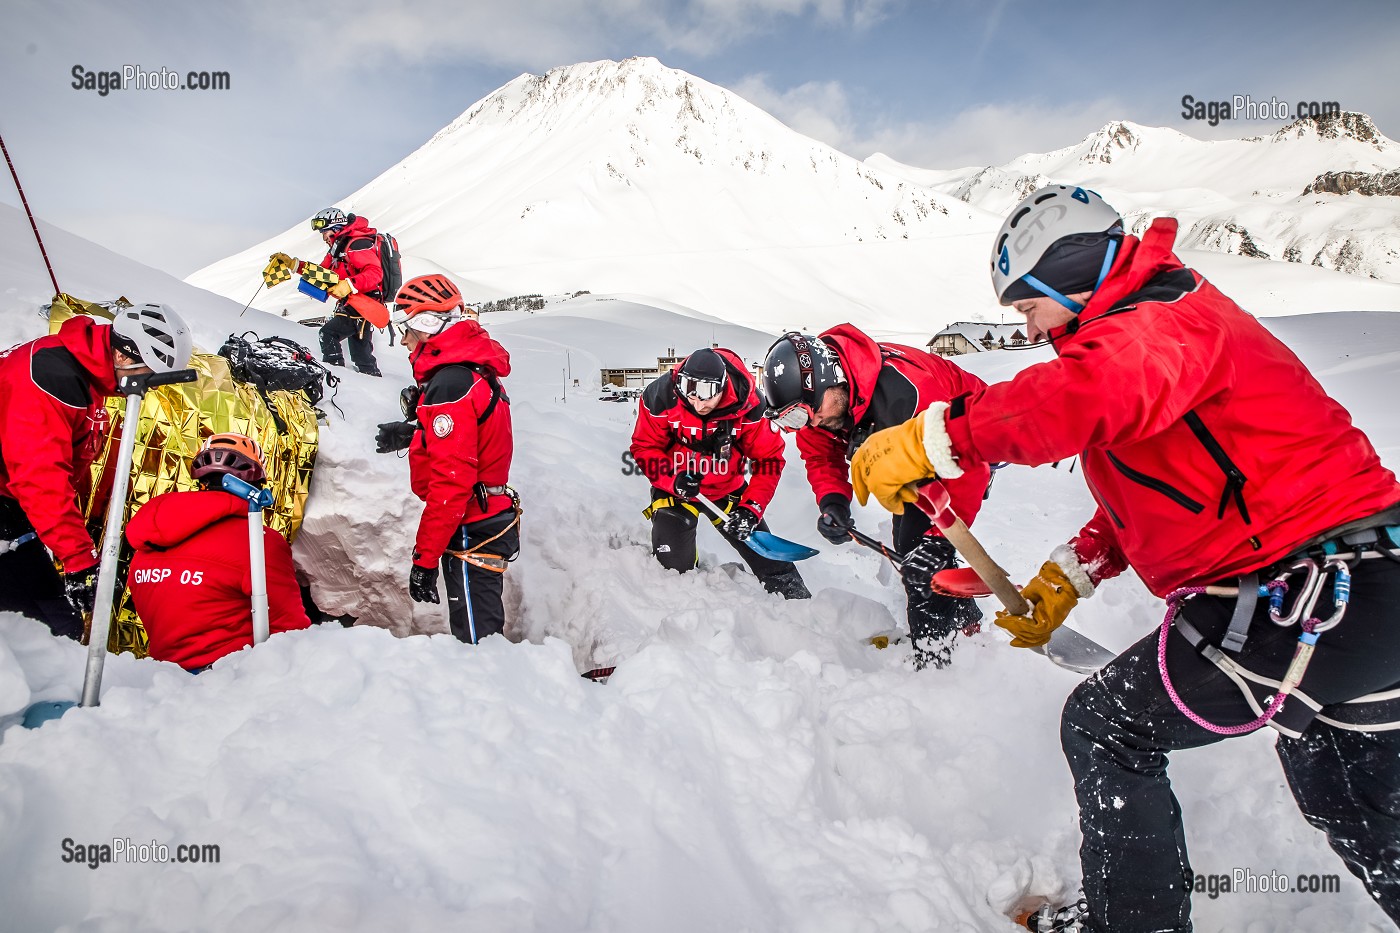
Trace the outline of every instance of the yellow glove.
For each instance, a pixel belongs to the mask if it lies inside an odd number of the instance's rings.
[[[343,300],[353,293],[354,289],[352,284],[349,279],[341,279],[329,289],[329,294],[332,298]]]
[[[282,252],[276,252],[270,258],[271,261],[286,267],[289,271],[295,274],[299,272],[300,261]]]
[[[1031,617],[1011,614],[1008,610],[997,611],[995,623],[1013,635],[1012,646],[1033,648],[1043,645],[1049,641],[1053,631],[1063,624],[1071,610],[1078,604],[1079,597],[1075,587],[1058,564],[1047,560],[1035,577],[1021,590],[1021,594],[1032,606]]]
[[[903,514],[905,503],[917,502],[918,496],[914,483],[937,476],[927,458],[923,442],[924,415],[920,413],[902,424],[873,433],[857,451],[851,462],[851,481],[855,495],[863,506],[872,494],[889,512]]]

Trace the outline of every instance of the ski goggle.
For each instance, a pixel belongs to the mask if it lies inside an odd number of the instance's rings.
[[[784,432],[794,432],[808,426],[813,416],[813,410],[806,402],[798,401],[779,411],[765,415]]]
[[[321,217],[314,217],[311,222],[312,230],[320,232],[329,229],[336,230],[346,225],[342,222],[333,222],[327,218]]]
[[[683,396],[695,398],[700,401],[706,401],[715,397],[722,391],[724,384],[723,380],[700,379],[682,374],[679,378],[679,387]]]
[[[415,315],[402,317],[393,321],[392,325],[401,339],[406,338],[407,331],[411,329],[417,334],[426,337],[437,335],[451,325],[461,320],[460,314],[456,311],[447,313],[421,312]]]

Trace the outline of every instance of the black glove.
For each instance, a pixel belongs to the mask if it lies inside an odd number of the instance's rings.
[[[823,497],[820,504],[821,513],[817,523],[817,530],[825,539],[834,544],[841,544],[851,541],[849,533],[855,526],[850,510],[850,500],[841,496],[833,494]]]
[[[94,567],[84,570],[66,574],[63,578],[64,593],[67,600],[77,614],[86,617],[94,611],[98,568]]]
[[[675,496],[682,499],[693,499],[699,492],[703,477],[701,473],[695,472],[684,472],[676,475],[673,486]]]
[[[758,515],[745,506],[735,506],[723,526],[724,531],[740,541],[746,541],[757,528],[761,520]]]
[[[901,575],[906,588],[915,592],[926,593],[930,589],[932,577],[938,572],[955,567],[957,563],[955,548],[944,538],[932,535],[925,535],[912,550],[904,556],[901,571]]]
[[[411,569],[409,587],[410,596],[415,602],[436,604],[440,603],[437,585],[439,570],[435,567],[427,568],[414,564]]]
[[[408,448],[417,429],[415,424],[404,421],[397,421],[379,424],[376,439],[376,452],[385,453],[403,450]]]

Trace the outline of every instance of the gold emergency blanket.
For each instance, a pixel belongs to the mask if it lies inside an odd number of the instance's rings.
[[[292,542],[302,522],[318,445],[317,413],[301,392],[271,391],[267,395],[288,428],[281,433],[256,387],[235,382],[222,356],[195,352],[189,365],[200,374],[196,382],[155,388],[146,393],[141,406],[124,524],[149,499],[164,492],[196,490],[201,486],[189,475],[190,460],[210,435],[234,431],[252,437],[261,446],[268,487],[273,492],[274,506],[264,511],[264,522]],[[100,542],[111,478],[104,475],[108,459],[116,460],[126,399],[117,396],[106,401],[111,424],[102,454],[93,465],[92,492],[84,504],[85,516]],[[111,629],[109,651],[131,651],[141,658],[147,654],[147,637],[124,586],[131,550],[124,540],[117,579],[123,588]],[[51,332],[76,312],[110,320],[112,313],[102,306],[60,294],[50,307]],[[129,306],[122,298],[115,306]]]

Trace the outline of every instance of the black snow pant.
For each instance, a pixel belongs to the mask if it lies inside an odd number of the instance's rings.
[[[697,560],[696,536],[699,518],[696,513],[681,504],[656,508],[652,515],[652,553],[663,567],[683,573],[695,567]],[[791,562],[774,560],[761,556],[717,524],[716,529],[754,573],[767,592],[780,594],[787,599],[805,599],[811,596],[795,565]],[[671,497],[663,490],[653,487],[651,493],[653,502]],[[759,530],[768,531],[766,520],[757,525]]]
[[[74,610],[65,597],[62,579],[45,547],[36,536],[19,545],[10,547],[11,543],[32,533],[34,529],[17,501],[8,497],[0,497],[0,547],[7,548],[0,556],[0,610],[17,612],[45,623],[55,635],[80,640],[84,626],[82,617]]]
[[[907,618],[916,667],[921,668],[931,665],[941,668],[949,665],[958,633],[965,627],[982,620],[982,612],[973,599],[947,596],[925,588],[917,589],[905,584]],[[932,525],[926,514],[910,506],[904,513],[893,517],[893,535],[895,550],[905,553],[917,546]],[[939,539],[945,570],[957,566],[956,550],[945,539]]]
[[[1082,832],[1081,861],[1092,930],[1116,933],[1168,933],[1191,930],[1190,896],[1193,874],[1186,852],[1181,811],[1167,777],[1168,751],[1205,746],[1226,738],[1196,725],[1179,712],[1164,689],[1157,663],[1158,635],[1155,631],[1079,686],[1069,698],[1062,717],[1062,745],[1075,780]],[[1313,715],[1339,722],[1355,721],[1358,704],[1343,708],[1347,701],[1400,686],[1400,565],[1384,559],[1367,559],[1354,568],[1351,604],[1338,627],[1323,633],[1299,690],[1322,706],[1318,713],[1293,694],[1285,703],[1277,721],[1287,720],[1302,737],[1280,736],[1276,750],[1297,805],[1310,824],[1326,833],[1332,848],[1399,928],[1400,922],[1400,730],[1361,731],[1361,727],[1341,728]],[[1167,668],[1176,690],[1188,707],[1211,723],[1226,726],[1247,724],[1259,715],[1246,702],[1239,686],[1173,628],[1167,642]],[[1242,652],[1229,656],[1251,672],[1278,682],[1292,657],[1300,629],[1276,626],[1267,619],[1267,600],[1260,599]],[[1234,600],[1199,596],[1186,601],[1181,616],[1216,646],[1228,626]],[[1325,618],[1332,612],[1330,586],[1324,589],[1316,612]],[[1274,689],[1266,684],[1256,696],[1256,704]]]
[[[351,358],[357,371],[364,374],[378,376],[380,372],[373,351],[373,338],[374,328],[359,315],[336,311],[319,330],[323,362],[343,367],[345,363],[341,342],[348,339]]]
[[[445,553],[441,565],[448,601],[449,625],[454,636],[464,643],[476,644],[489,635],[502,633],[506,622],[503,601],[503,574],[474,565]],[[511,559],[519,552],[519,525],[515,524],[489,544],[484,543],[507,528],[516,516],[512,510],[480,521],[460,526],[449,546],[451,550],[464,551],[480,548],[483,553]]]

